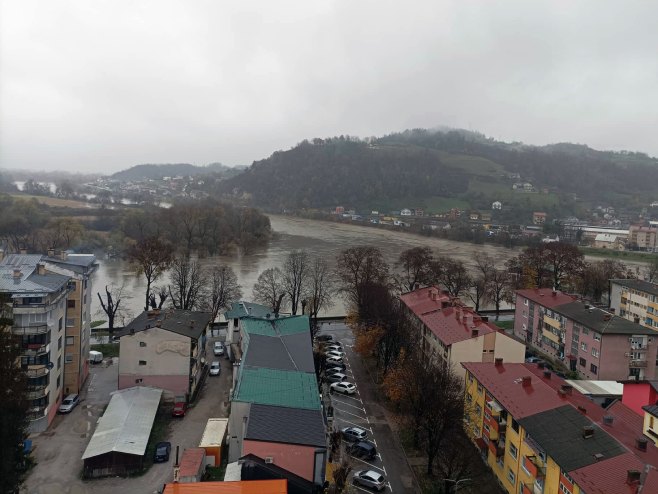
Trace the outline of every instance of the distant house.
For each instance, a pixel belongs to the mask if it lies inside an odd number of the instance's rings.
[[[400,213],[401,216],[412,216],[412,211],[409,209],[405,208],[401,210]]]
[[[414,215],[418,217],[423,217],[424,215],[424,209],[422,208],[416,208],[414,211]]]
[[[545,224],[547,215],[545,212],[533,212],[533,224],[537,225],[541,225]]]
[[[593,247],[596,248],[614,250],[624,250],[624,244],[622,239],[616,235],[605,233],[600,233],[596,235],[593,243]]]
[[[211,313],[173,309],[144,311],[116,335],[120,337],[119,390],[136,386],[149,386],[162,389],[171,396],[185,396],[189,399],[194,393],[201,379],[203,366],[202,358],[205,353],[206,331],[211,319]]]
[[[494,201],[492,204],[491,209],[494,210],[501,210],[502,208],[502,203],[499,201]]]
[[[477,211],[473,211],[469,212],[469,219],[473,221],[476,221],[480,219],[480,213]]]
[[[345,211],[344,207],[341,206],[337,206],[334,211],[334,214],[342,215]]]

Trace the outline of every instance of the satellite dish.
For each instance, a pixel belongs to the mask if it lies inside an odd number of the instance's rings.
[[[49,369],[53,369],[54,367],[54,363],[52,362],[47,362],[49,363],[45,366]]]

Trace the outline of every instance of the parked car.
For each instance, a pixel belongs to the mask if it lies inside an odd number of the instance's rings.
[[[155,447],[154,458],[154,462],[158,463],[159,462],[165,462],[169,461],[171,448],[171,442],[158,442]]]
[[[331,357],[327,357],[325,361],[326,365],[329,366],[336,366],[345,365],[343,359],[341,358]]]
[[[216,343],[215,341],[213,348],[213,352],[215,356],[219,356],[224,355],[225,350],[224,346],[222,342],[217,341]]]
[[[366,430],[359,427],[355,427],[350,427],[342,428],[341,433],[343,439],[349,442],[361,442],[366,440],[368,435]]]
[[[354,457],[366,460],[371,460],[375,459],[377,455],[377,451],[375,446],[373,442],[367,441],[359,441],[349,445],[347,448],[348,453]]]
[[[327,380],[328,381],[334,383],[338,382],[342,382],[349,378],[348,377],[347,375],[342,373],[333,373],[326,376]]]
[[[328,364],[325,368],[325,373],[338,372],[344,372],[346,369],[346,365],[343,363],[339,363],[341,364],[335,363],[337,364]]]
[[[341,351],[332,350],[332,351],[325,352],[326,357],[335,358],[343,358],[345,355],[345,353]]]
[[[343,348],[342,346],[334,344],[331,345],[326,347],[325,348],[325,352],[337,351],[338,352],[344,353]]]
[[[210,371],[209,371],[211,376],[217,376],[221,374],[221,366],[219,361],[213,361],[210,366]]]
[[[329,386],[332,391],[339,392],[345,394],[354,394],[356,391],[356,386],[352,383],[343,381],[341,382],[335,382]]]
[[[78,405],[79,401],[79,394],[70,394],[63,400],[59,407],[58,412],[63,414],[64,413],[69,413]]]
[[[184,417],[186,413],[187,407],[187,405],[186,401],[182,400],[176,400],[174,404],[174,407],[172,411],[172,416],[175,417]]]
[[[332,335],[325,334],[321,334],[316,336],[316,340],[319,342],[326,342],[334,340]]]
[[[385,477],[378,472],[371,470],[362,470],[354,473],[353,479],[353,483],[357,485],[370,488],[379,491],[383,490],[386,486],[386,481]]]

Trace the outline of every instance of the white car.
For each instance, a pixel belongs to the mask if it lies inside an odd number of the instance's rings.
[[[356,393],[356,386],[352,383],[344,381],[332,383],[330,387],[332,391],[350,395]]]
[[[224,350],[225,352],[224,346],[222,342],[218,341],[214,343],[213,352],[215,356],[219,356],[224,355]]]
[[[221,371],[221,366],[219,361],[213,361],[210,367],[210,371],[209,371],[211,376],[215,376],[220,375]]]
[[[333,350],[331,351],[325,353],[325,354],[327,358],[342,358],[345,356],[344,352],[342,352]]]
[[[325,362],[327,366],[340,366],[344,364],[343,359],[339,357],[338,358],[332,357],[328,357]]]
[[[325,351],[328,352],[335,351],[343,353],[343,349],[342,346],[334,344],[325,348]]]
[[[63,400],[59,407],[58,412],[63,414],[64,413],[69,413],[78,405],[79,401],[79,394],[70,394]]]
[[[371,470],[366,470],[362,471],[355,471],[353,478],[353,484],[370,488],[379,491],[383,490],[386,486],[386,481],[385,477],[378,472]]]

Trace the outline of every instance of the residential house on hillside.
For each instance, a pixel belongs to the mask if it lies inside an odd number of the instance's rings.
[[[466,430],[503,488],[510,494],[558,493],[571,494],[638,494],[642,492],[658,492],[658,448],[643,436],[642,419],[618,400],[605,409],[589,400],[551,372],[535,364],[508,364],[498,359],[495,363],[465,363],[466,381],[466,402],[470,404],[466,413]]]
[[[405,208],[401,210],[400,213],[401,216],[412,216],[412,212],[410,209],[406,208]]]
[[[122,389],[138,386],[148,386],[162,389],[170,397],[184,396],[188,399],[194,394],[201,379],[205,361],[206,330],[211,321],[211,313],[175,309],[159,310],[155,309],[143,312],[116,334],[120,339],[119,378],[118,388]]]
[[[400,300],[415,324],[415,328],[422,334],[421,344],[423,353],[428,357],[451,366],[457,374],[463,375],[462,362],[493,362],[495,358],[504,358],[512,362],[523,362],[525,357],[525,345],[511,338],[484,317],[479,315],[469,308],[464,306],[460,300],[434,287],[425,287],[401,295]]]
[[[54,418],[62,398],[64,382],[63,358],[66,332],[65,328],[70,276],[48,272],[41,255],[13,254],[5,256],[0,250],[0,292],[11,300],[11,306],[7,310],[11,313],[13,321],[12,333],[21,337],[21,349],[20,366],[27,374],[28,379],[29,421],[29,432],[44,432]]]
[[[596,380],[655,379],[658,344],[654,331],[603,310],[577,300],[572,296],[549,289],[517,290],[514,335],[526,341],[528,345],[551,357],[564,361],[572,371],[576,371],[582,378]]]
[[[533,224],[538,225],[544,225],[546,221],[547,214],[544,212],[533,212]]]
[[[89,359],[91,324],[91,302],[94,295],[92,287],[91,277],[98,265],[95,256],[90,254],[77,254],[49,250],[47,256],[43,258],[48,271],[69,277],[69,291],[67,299],[65,347],[64,360],[64,394],[79,393],[89,374]]]
[[[642,280],[632,279],[612,279],[610,282],[610,311],[619,315],[619,316],[644,326],[658,331],[658,284]]]
[[[502,203],[499,201],[494,201],[492,204],[491,209],[494,210],[501,210],[502,208]]]
[[[240,345],[242,355],[232,392],[231,411],[229,421],[229,462],[236,461],[244,455],[253,454],[320,486],[324,483],[326,458],[326,433],[312,350],[308,316],[272,317],[256,317],[251,316],[240,319]]]

